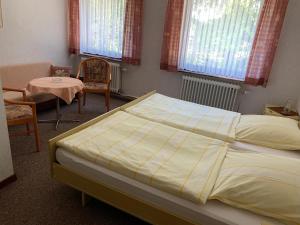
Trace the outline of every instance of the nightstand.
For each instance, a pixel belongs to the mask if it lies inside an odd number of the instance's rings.
[[[293,111],[292,111],[288,114],[283,113],[283,111],[284,107],[280,106],[278,106],[266,105],[264,111],[264,115],[268,115],[284,117],[293,119],[298,121],[299,120],[299,116],[297,112]]]

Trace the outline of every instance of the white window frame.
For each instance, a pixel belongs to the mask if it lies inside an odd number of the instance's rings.
[[[219,78],[227,80],[237,81],[240,82],[244,82],[246,78],[246,73],[243,79],[239,79],[235,77],[230,77],[223,75],[225,76],[220,75],[201,72],[190,71],[180,67],[180,64],[182,52],[184,47],[186,48],[188,35],[185,36],[184,34],[185,28],[186,30],[185,25],[191,23],[187,23],[186,19],[187,15],[188,7],[188,1],[190,0],[184,0],[184,5],[182,18],[180,36],[180,43],[178,57],[178,71],[182,72],[187,73],[198,75],[202,75],[215,78]],[[261,8],[257,18],[256,31],[257,29],[258,21],[261,15],[262,9],[262,7]],[[255,37],[252,42],[252,47],[254,42]],[[262,6],[263,4],[264,0],[262,0]]]

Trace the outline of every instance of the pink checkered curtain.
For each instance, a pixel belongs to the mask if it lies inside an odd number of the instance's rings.
[[[69,53],[72,54],[79,54],[80,52],[80,17],[79,0],[69,0],[68,4],[69,8],[69,26],[68,35],[69,49]]]
[[[245,80],[246,84],[257,86],[266,86],[268,81],[269,74],[270,74],[273,62],[279,39],[285,15],[287,7],[289,0],[265,0],[263,8],[260,17],[256,33],[252,50],[250,57]]]
[[[143,9],[143,0],[127,0],[126,3],[125,19],[124,30],[123,48],[122,55],[122,62],[129,63],[127,64],[139,65],[141,60],[141,49],[142,31]]]
[[[180,43],[181,28],[183,16],[184,0],[169,0],[168,2],[165,20],[165,24],[163,38],[163,43],[162,47],[161,56],[160,68],[164,70],[173,71],[177,71],[178,67],[178,62]]]

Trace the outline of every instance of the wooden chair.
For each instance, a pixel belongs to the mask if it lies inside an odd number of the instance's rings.
[[[26,94],[25,90],[22,90],[10,88],[3,88],[4,91],[8,91],[21,92],[23,95],[23,101],[16,101],[8,100],[4,99],[6,113],[7,121],[8,126],[22,125],[26,125],[26,132],[17,133],[19,134],[23,134],[30,135],[31,132],[34,132],[35,136],[36,150],[40,152],[40,141],[38,128],[37,124],[36,105],[34,102],[26,102]],[[32,124],[34,129],[30,131],[30,124]],[[16,133],[12,135],[16,135],[18,134]]]
[[[110,107],[110,93],[111,71],[111,66],[108,61],[105,60],[101,58],[95,57],[93,57],[82,61],[79,65],[78,72],[76,77],[79,79],[81,74],[83,78],[84,87],[83,90],[83,105],[87,104],[86,103],[86,93],[101,93],[105,95],[105,100],[106,110],[109,111]]]

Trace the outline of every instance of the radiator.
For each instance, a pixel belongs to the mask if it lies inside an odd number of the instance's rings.
[[[233,111],[236,111],[237,107],[237,98],[241,87],[239,85],[223,82],[202,78],[186,75],[182,76],[181,96],[180,94],[182,100],[193,102],[204,105],[220,108]]]
[[[112,78],[110,86],[112,92],[116,93],[120,93],[121,89],[121,83],[122,85],[121,78],[121,69],[120,64],[116,63],[114,63],[110,62],[112,70]]]

